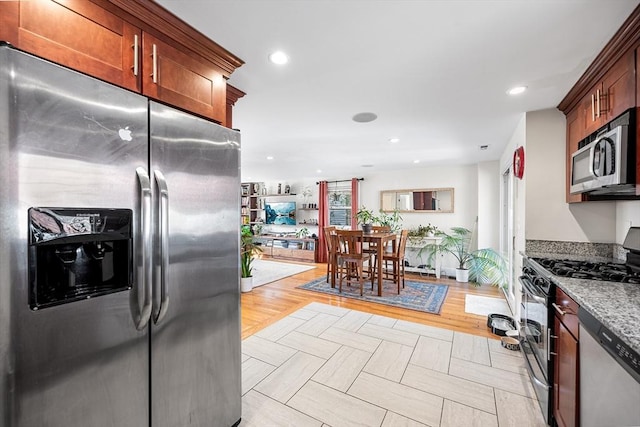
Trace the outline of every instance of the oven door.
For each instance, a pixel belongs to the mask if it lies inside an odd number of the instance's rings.
[[[543,372],[543,368],[535,357],[530,344],[526,338],[521,338],[520,343],[521,351],[525,361],[525,365],[533,387],[542,413],[547,424],[550,425],[552,407],[551,406],[551,387]]]
[[[547,368],[550,359],[549,354],[549,327],[548,296],[526,276],[521,276],[519,280],[522,286],[523,292],[522,298],[521,337],[526,338],[538,362],[543,369],[545,378],[549,379],[549,373]]]
[[[521,351],[525,360],[525,366],[527,370],[543,415],[547,424],[550,424],[551,416],[551,388],[550,381],[551,373],[549,359],[548,339],[550,332],[548,325],[548,297],[541,289],[534,285],[529,277],[522,275],[519,279],[522,286],[522,314],[520,332]]]

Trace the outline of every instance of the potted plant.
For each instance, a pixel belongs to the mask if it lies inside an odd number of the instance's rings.
[[[442,231],[437,231],[435,234],[443,239],[438,243],[431,243],[424,246],[419,253],[426,252],[430,261],[439,252],[449,253],[454,256],[458,264],[456,271],[456,280],[460,282],[468,282],[470,274],[475,279],[477,286],[481,283],[490,283],[496,285],[504,285],[506,281],[506,263],[501,255],[491,248],[480,249],[471,251],[470,246],[472,235],[471,231],[462,227],[453,227],[450,234]]]
[[[429,237],[434,237],[437,232],[439,231],[437,226],[431,225],[430,223],[426,226],[419,225],[418,227],[411,228],[408,233],[408,238],[413,244],[417,244],[421,242],[424,238]]]
[[[385,212],[381,209],[378,216],[374,218],[374,222],[377,222],[381,226],[388,226],[392,232],[397,233],[401,230],[402,226],[401,222],[402,218],[400,214],[398,209],[395,209],[390,213]]]
[[[357,223],[361,224],[362,228],[365,233],[370,233],[372,229],[371,227],[376,218],[374,215],[372,210],[366,208],[366,207],[362,206],[356,214]]]
[[[241,271],[241,292],[248,292],[252,290],[252,265],[256,254],[262,252],[262,248],[254,242],[254,237],[251,230],[251,228],[247,225],[241,227],[241,251],[240,255]]]
[[[310,232],[308,228],[306,227],[304,227],[299,230],[296,231],[296,237],[301,238],[305,238],[309,236]]]

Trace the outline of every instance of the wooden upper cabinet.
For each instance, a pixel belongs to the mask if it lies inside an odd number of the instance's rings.
[[[226,80],[221,71],[216,65],[185,50],[180,50],[144,32],[142,50],[143,54],[142,67],[143,81],[142,86],[144,95],[148,96],[213,119],[219,123],[226,123]]]
[[[584,97],[581,103],[582,114],[584,118],[584,127],[581,133],[583,138],[594,132],[599,128],[606,124],[606,115],[604,106],[605,102],[605,96],[602,83],[599,83],[593,88],[589,94]]]
[[[604,93],[606,98],[604,104],[606,109],[603,113],[607,123],[629,109],[635,107],[636,103],[635,92],[636,88],[635,63],[635,52],[631,50],[615,63],[605,76],[602,83]]]
[[[0,38],[23,50],[68,67],[215,121],[223,125],[231,126],[231,108],[241,92],[229,102],[226,92],[226,80],[243,61],[213,42],[155,3],[147,0],[36,0],[6,1],[0,0]]]
[[[566,203],[573,203],[583,201],[583,194],[570,194],[571,176],[571,169],[572,153],[577,151],[579,142],[584,138],[585,120],[584,110],[579,106],[567,115],[566,127],[567,131],[566,168]]]
[[[632,133],[640,142],[640,74],[640,5],[638,5],[559,104],[557,108],[567,115],[567,162],[567,190],[566,199],[568,203],[592,200],[616,200],[618,196],[569,195],[569,187],[571,156],[577,149],[579,142],[631,108],[636,108],[636,117]],[[636,195],[640,197],[640,150],[635,150],[636,176]]]
[[[591,134],[627,110],[635,106],[635,93],[636,89],[635,74],[635,55],[633,49],[621,58],[609,69],[600,82],[596,84],[582,100],[579,107],[584,118],[584,127],[581,139]]]
[[[138,77],[134,75],[134,39],[141,39],[141,31],[124,20],[85,0],[32,0],[17,2],[1,2],[0,9],[2,16],[3,38],[19,48],[49,60],[134,91],[139,91],[140,85]],[[12,9],[14,14],[5,16],[3,8]],[[4,18],[17,20],[13,26]]]

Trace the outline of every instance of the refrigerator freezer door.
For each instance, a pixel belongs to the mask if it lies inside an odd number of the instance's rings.
[[[161,238],[155,241],[154,320],[166,306],[166,311],[157,323],[151,325],[151,393],[152,397],[151,424],[155,427],[172,426],[229,427],[241,418],[239,287],[239,133],[157,103],[150,102],[151,172],[160,171],[166,182],[168,213],[164,220],[161,215],[163,199],[156,196],[155,224],[159,229],[168,220],[168,255],[164,286],[169,296],[163,299]],[[152,178],[156,193],[162,189],[162,176]]]
[[[147,168],[148,150],[148,103],[145,98],[4,46],[0,48],[0,287],[0,425],[13,427],[126,426],[137,427],[149,425],[148,328],[138,332],[134,323],[140,309],[138,277],[141,259],[134,259],[131,289],[36,310],[29,309],[28,209],[32,207],[117,208],[133,211],[133,224],[139,224],[140,191],[135,171],[137,167]],[[134,255],[140,244],[134,239]]]

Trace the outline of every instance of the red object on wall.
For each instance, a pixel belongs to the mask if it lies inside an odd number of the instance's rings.
[[[524,147],[519,147],[514,151],[513,160],[513,173],[518,179],[522,179],[524,174],[525,162],[525,158]]]

